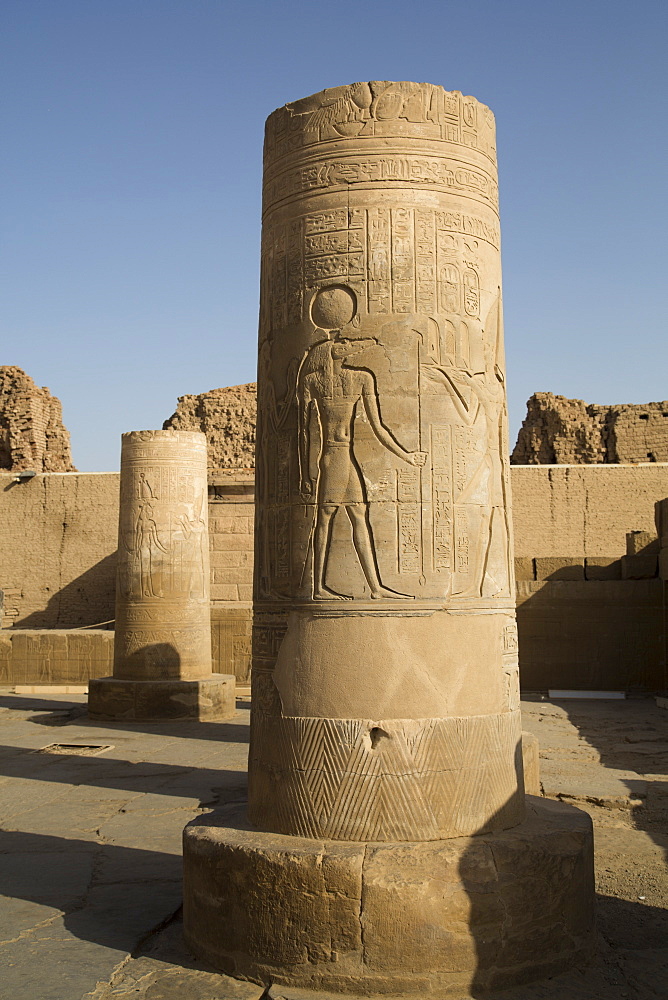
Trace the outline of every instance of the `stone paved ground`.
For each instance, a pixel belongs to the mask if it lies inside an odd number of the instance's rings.
[[[104,725],[87,722],[83,696],[17,696],[5,689],[0,698],[0,1000],[255,1000],[284,997],[288,1000],[325,1000],[325,995],[235,982],[191,958],[180,940],[180,837],[185,822],[215,804],[244,798],[249,705],[240,701],[236,719],[220,724]],[[586,808],[595,822],[600,946],[597,964],[539,984],[495,994],[498,1000],[644,1000],[668,997],[668,878],[666,872],[668,797],[668,714],[648,699],[605,703],[524,701],[525,726],[540,738],[543,792]],[[110,746],[99,756],[38,751],[53,743]]]

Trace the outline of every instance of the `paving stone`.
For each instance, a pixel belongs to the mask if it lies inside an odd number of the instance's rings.
[[[0,802],[28,806],[0,835],[0,979],[1,1000],[187,1000],[261,1000],[263,987],[231,979],[192,958],[183,944],[180,918],[181,834],[187,820],[203,812],[200,802],[239,801],[246,789],[245,742],[235,738],[244,725],[220,723],[220,741],[206,724],[200,740],[126,728],[119,732],[82,726],[46,727],[29,717],[61,706],[62,699],[0,695],[0,705],[14,699],[27,706],[23,714],[0,710],[0,731],[7,754],[0,756],[0,783]],[[663,1000],[668,969],[665,858],[668,854],[666,830],[668,715],[648,699],[616,703],[524,702],[523,727],[539,738],[542,782],[552,796],[574,800],[594,817],[599,874],[599,925],[604,929],[599,960],[589,968],[495,994],[495,1000],[624,1000]],[[69,760],[28,753],[24,748],[74,740],[115,743],[114,757]],[[290,1000],[341,1000],[341,995],[275,987],[275,994]],[[5,717],[11,717],[13,749],[5,734]],[[604,808],[589,801],[590,797],[604,802]]]

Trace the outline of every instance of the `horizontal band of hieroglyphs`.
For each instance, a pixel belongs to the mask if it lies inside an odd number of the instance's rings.
[[[390,210],[377,208],[365,209],[337,208],[313,212],[282,225],[266,225],[263,232],[263,251],[266,255],[271,250],[274,255],[293,253],[300,248],[303,240],[305,255],[321,253],[344,252],[358,252],[364,250],[365,240],[364,230],[377,231],[387,228]],[[403,207],[399,210],[403,222],[414,217],[417,230],[419,252],[424,252],[423,232],[425,228],[436,233],[457,234],[483,240],[498,250],[500,246],[500,230],[497,223],[457,211],[440,210],[436,211],[407,209]],[[456,252],[456,247],[442,247],[443,251],[452,255]]]
[[[178,628],[172,628],[166,624],[151,630],[147,629],[127,628],[117,630],[116,639],[117,651],[127,655],[144,647],[155,645],[182,645],[190,648],[202,642],[208,650],[210,643],[210,625],[202,624],[190,627],[179,626]]]
[[[164,606],[146,608],[144,600],[139,600],[135,605],[124,600],[118,611],[117,618],[117,627],[139,623],[162,623],[166,621],[174,625],[189,626],[193,621],[204,620],[209,614],[209,598],[203,598],[197,601],[193,600],[181,601],[177,607],[167,599],[157,599],[164,602]]]
[[[496,209],[498,205],[498,186],[495,179],[481,170],[440,157],[372,155],[361,159],[344,158],[316,163],[296,169],[292,167],[274,176],[270,170],[265,177],[264,194],[265,207],[295,194],[335,187],[343,187],[360,183],[376,183],[395,182],[439,188],[448,192],[456,191],[465,193],[488,203]]]
[[[301,836],[356,840],[434,839],[477,832],[505,808],[521,815],[523,792],[518,753],[521,737],[519,712],[486,716],[373,722],[366,720],[278,717],[256,713],[249,761],[252,793],[251,822],[269,824],[266,828]]]

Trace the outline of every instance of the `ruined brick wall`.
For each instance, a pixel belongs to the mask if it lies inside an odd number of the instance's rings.
[[[39,388],[21,368],[10,366],[0,366],[0,469],[15,471],[33,469],[38,472],[70,472],[76,470],[71,458],[69,434],[63,425],[60,401],[51,395],[47,387]]]
[[[668,461],[668,401],[635,405],[622,405],[609,407],[608,426],[608,452],[611,456],[608,461],[621,463],[664,462]]]
[[[527,402],[527,415],[520,430],[510,463],[518,465],[560,464],[618,464],[668,461],[668,401],[637,404],[597,405],[548,393],[535,393]]]
[[[176,411],[163,425],[163,429],[201,431],[206,435],[208,446],[208,461],[210,469],[246,469],[255,467],[255,429],[257,409],[255,383],[241,385],[216,389],[197,395],[187,395],[179,397]]]

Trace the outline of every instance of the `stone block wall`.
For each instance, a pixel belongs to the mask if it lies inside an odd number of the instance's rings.
[[[210,562],[211,566],[211,597],[213,602],[250,602],[252,598],[254,507],[254,473],[250,470],[231,470],[227,475],[223,470],[210,474],[209,499]]]
[[[632,466],[514,466],[510,472],[513,495],[521,672],[524,689],[555,687],[605,688],[618,686],[653,689],[667,686],[664,647],[655,638],[663,634],[662,583],[656,575],[660,559],[668,567],[668,540],[658,555],[653,505],[668,496],[668,463]],[[11,475],[0,475],[0,589],[5,592],[4,636],[16,629],[71,628],[114,618],[115,557],[118,510],[118,474],[41,474],[29,482],[13,484]],[[249,665],[253,534],[253,474],[246,469],[211,474],[209,494],[214,670],[233,672],[243,684]]]
[[[117,543],[119,478],[117,473],[45,473],[24,482],[16,482],[11,474],[0,474],[0,589],[5,592],[4,627],[45,628],[91,626],[114,618],[115,556]]]
[[[107,676],[113,672],[113,649],[114,635],[113,631],[95,630],[69,631],[56,629],[36,630],[25,630],[11,629],[0,634],[0,686],[18,685],[84,685],[89,678]]]
[[[666,666],[663,639],[663,582],[656,578],[639,580],[552,580],[518,581],[516,591],[521,683],[524,690],[559,689],[649,691],[663,689],[666,685]]]
[[[562,559],[620,558],[626,554],[626,535],[633,531],[647,531],[655,535],[654,504],[668,495],[668,464],[647,463],[640,465],[592,465],[513,466],[510,471],[513,502],[514,546],[516,558],[556,557]]]
[[[109,630],[10,629],[0,633],[0,687],[18,685],[84,685],[89,679],[110,676],[113,672],[114,632]],[[233,673],[240,689],[250,684],[250,655],[251,605],[232,605],[228,607],[212,607],[212,664],[214,673]]]

